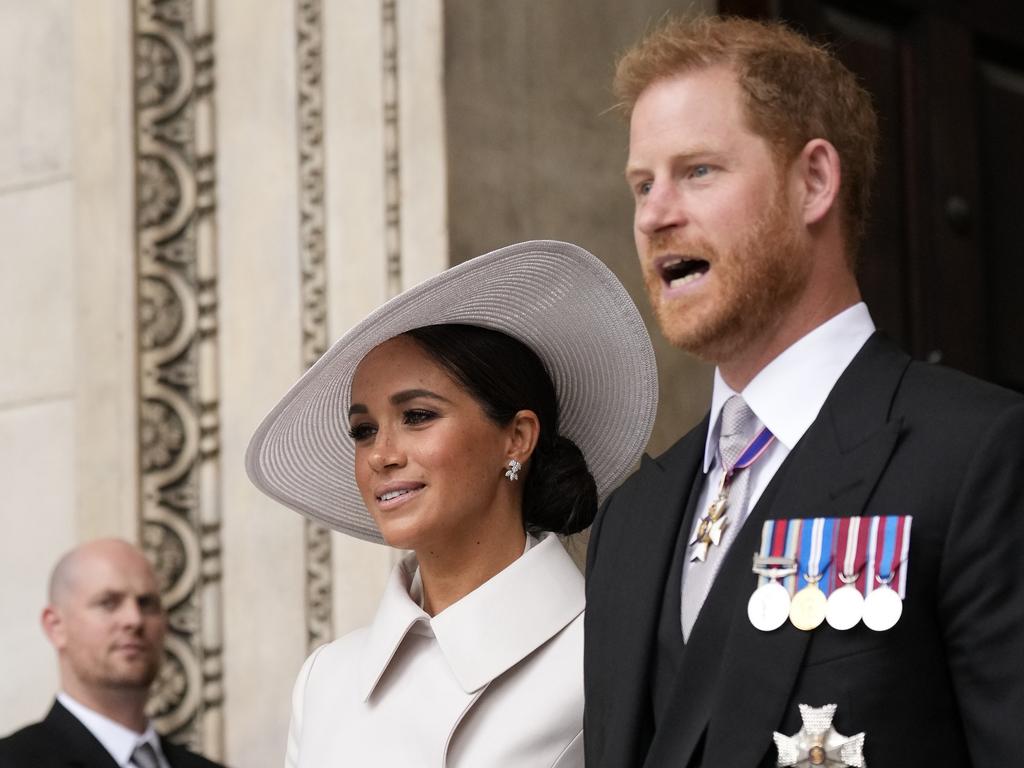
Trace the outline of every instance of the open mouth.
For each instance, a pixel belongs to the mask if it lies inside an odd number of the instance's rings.
[[[709,271],[710,265],[708,261],[700,259],[689,259],[682,257],[674,257],[662,261],[658,267],[663,283],[670,288],[682,286],[699,279]]]

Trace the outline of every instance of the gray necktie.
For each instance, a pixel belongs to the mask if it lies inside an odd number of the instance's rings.
[[[692,547],[688,546],[682,573],[681,621],[684,640],[687,640],[724,557],[729,547],[746,517],[749,491],[749,470],[740,470],[731,480],[728,490],[728,500],[725,513],[728,524],[718,545],[710,546],[705,562],[694,562],[689,558]],[[718,448],[718,460],[722,468],[729,469],[735,464],[762,426],[755,415],[739,395],[733,395],[724,403],[721,414]],[[693,532],[707,510],[697,509],[695,517]],[[717,496],[717,489],[712,489],[711,501]]]
[[[131,759],[132,763],[138,768],[161,768],[161,766],[156,752],[151,744],[147,742],[143,742],[138,744],[132,754]]]

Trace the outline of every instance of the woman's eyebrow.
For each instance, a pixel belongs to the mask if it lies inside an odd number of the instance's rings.
[[[395,406],[416,398],[422,397],[439,400],[443,402],[450,403],[451,401],[439,394],[429,390],[423,389],[409,389],[396,393],[390,397],[390,402]]]
[[[394,394],[389,399],[393,405],[399,405],[413,399],[421,397],[433,399],[447,403],[451,403],[451,401],[443,396],[430,390],[417,388],[415,389],[404,390]],[[349,417],[356,414],[368,414],[368,409],[366,405],[359,403],[353,403],[350,407],[348,413]]]

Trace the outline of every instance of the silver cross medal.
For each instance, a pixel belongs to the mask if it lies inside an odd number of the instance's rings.
[[[831,724],[838,705],[830,704],[817,708],[799,704],[803,726],[799,732],[790,737],[774,731],[773,737],[778,751],[777,767],[810,768],[822,766],[834,768],[867,768],[863,757],[864,731],[849,738],[839,734]]]
[[[697,527],[689,542],[690,546],[697,545],[690,557],[691,561],[705,562],[711,546],[720,544],[724,532],[728,525],[727,517],[724,513],[727,507],[729,473],[723,473],[717,497],[712,501]]]

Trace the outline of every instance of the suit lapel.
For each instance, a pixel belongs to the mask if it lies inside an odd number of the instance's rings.
[[[50,711],[44,720],[44,724],[55,736],[54,749],[63,753],[66,765],[87,768],[118,768],[117,763],[110,754],[85,726],[59,702],[55,701]]]
[[[652,664],[662,603],[684,510],[680,508],[680,499],[686,499],[703,455],[703,439],[684,439],[657,460],[645,457],[636,478],[643,478],[625,516],[621,513],[614,518],[617,529],[605,525],[600,536],[614,542],[601,550],[602,563],[587,583],[587,590],[596,589],[603,595],[618,595],[608,616],[599,613],[606,600],[594,601],[587,611],[587,622],[598,622],[606,639],[599,651],[594,643],[587,644],[587,655],[594,655],[587,672],[603,679],[609,710],[602,719],[605,732],[593,734],[596,750],[608,765],[632,765],[646,751],[643,744],[653,728],[650,710],[650,688]],[[706,434],[706,419],[689,437]]]
[[[890,406],[910,358],[877,334],[868,341],[838,381],[814,423],[787,458],[748,517],[724,561],[687,644],[666,723],[674,726],[658,730],[646,765],[688,764],[706,730],[703,764],[758,765],[771,747],[771,735],[783,718],[811,634],[787,625],[767,634],[752,627],[746,617],[746,602],[756,583],[751,571],[751,555],[758,551],[763,521],[775,518],[858,515],[864,508],[898,441],[901,423],[889,419]]]

